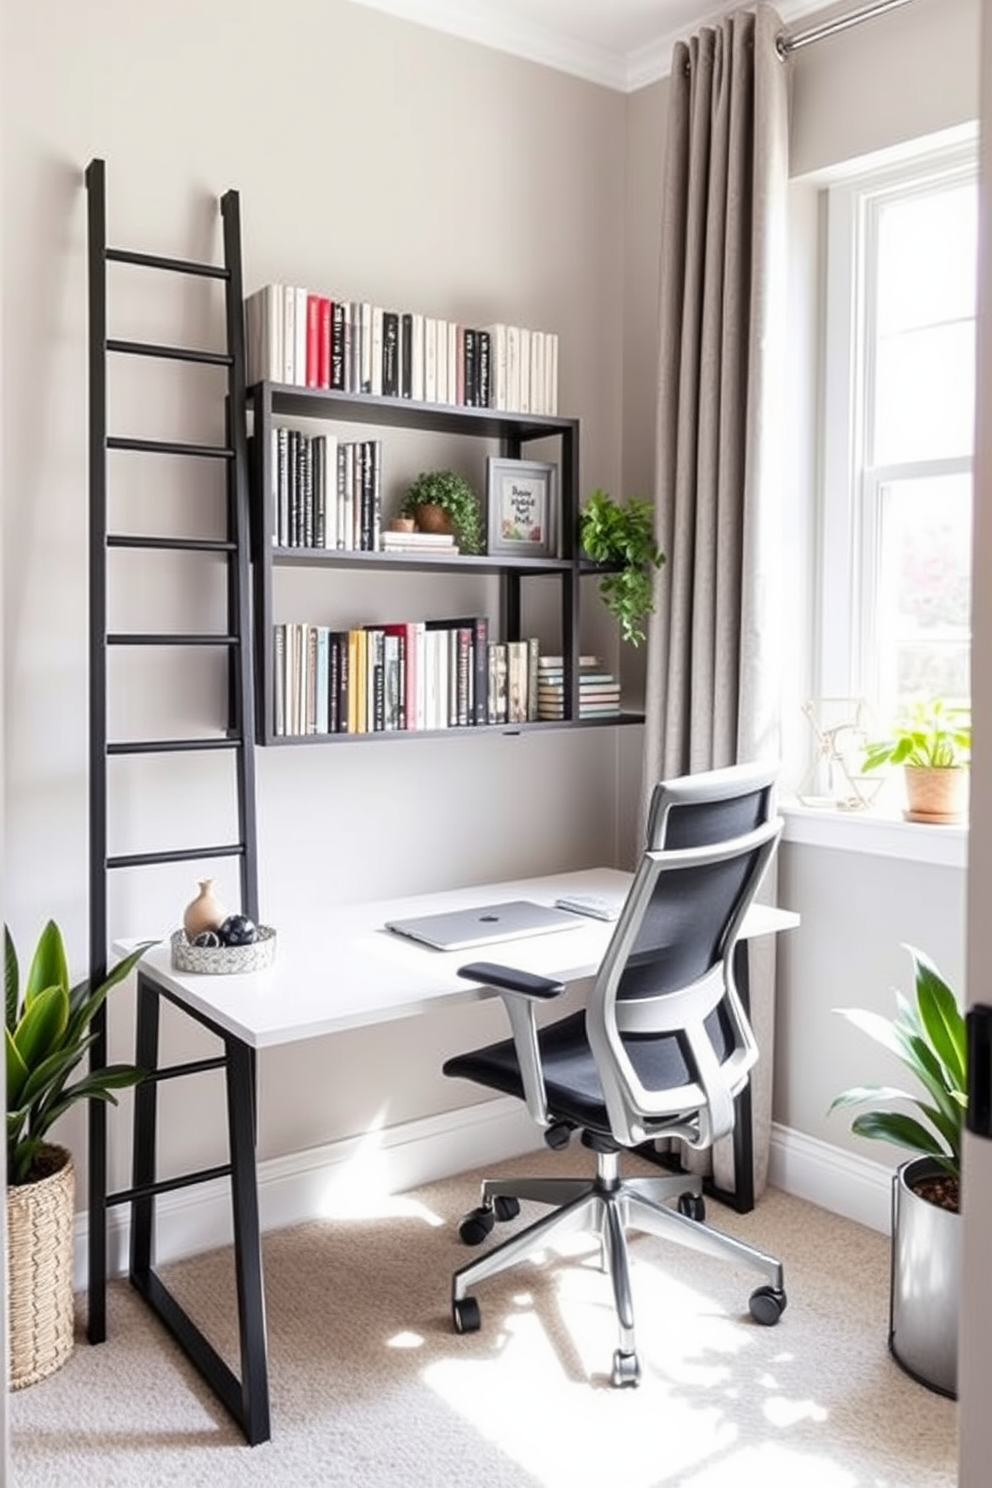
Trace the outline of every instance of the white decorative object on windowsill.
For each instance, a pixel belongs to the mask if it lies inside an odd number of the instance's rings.
[[[873,804],[883,783],[882,777],[862,774],[864,749],[869,737],[869,718],[866,700],[858,697],[823,697],[808,700],[801,708],[813,731],[816,744],[815,754],[797,790],[798,799],[803,805],[826,807],[847,811],[863,810]]]

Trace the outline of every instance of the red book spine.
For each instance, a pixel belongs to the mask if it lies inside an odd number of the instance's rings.
[[[307,387],[318,387],[320,297],[308,293],[306,302],[307,312],[306,337],[306,362],[305,383]]]

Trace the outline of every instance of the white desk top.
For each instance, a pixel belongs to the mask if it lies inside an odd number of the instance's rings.
[[[199,975],[173,970],[168,940],[158,943],[144,955],[139,968],[157,984],[252,1047],[262,1048],[426,1012],[444,1001],[471,1001],[492,994],[457,976],[457,968],[478,959],[499,962],[569,983],[594,975],[613,931],[613,923],[576,916],[576,927],[461,951],[439,952],[383,929],[386,919],[437,912],[521,897],[549,904],[563,892],[586,892],[623,901],[633,874],[602,868],[330,908],[319,917],[319,942],[299,927],[279,925],[275,963],[263,971],[240,975]],[[750,937],[797,927],[798,914],[754,904],[744,922],[743,936]],[[134,944],[121,942],[113,948],[119,955]]]

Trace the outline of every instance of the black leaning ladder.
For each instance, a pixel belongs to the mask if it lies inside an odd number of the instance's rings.
[[[106,975],[108,943],[108,874],[114,870],[209,859],[238,859],[241,911],[258,920],[252,652],[251,642],[244,331],[239,199],[234,190],[221,197],[224,253],[223,267],[107,247],[105,162],[94,158],[85,172],[88,200],[89,402],[89,691],[90,975],[96,982]],[[108,765],[117,756],[176,754],[194,766],[206,751],[229,751],[236,777],[236,834],[228,841],[185,848],[113,855],[108,848]],[[117,741],[108,738],[108,647],[223,647],[228,657],[227,727],[215,736]],[[109,633],[107,568],[115,548],[215,554],[226,563],[227,621],[224,633]],[[164,359],[227,369],[223,444],[205,445],[107,434],[107,355]],[[222,539],[108,532],[108,455],[121,449],[150,457],[222,461],[226,468],[226,529]],[[114,263],[222,282],[225,296],[226,349],[214,351],[108,338],[107,270]],[[152,1205],[158,1193],[227,1175],[238,1189],[239,1161],[179,1180],[154,1181],[154,1153],[134,1154],[134,1186],[116,1193],[107,1193],[107,1112],[103,1101],[89,1102],[89,1282],[88,1337],[94,1344],[106,1338],[107,1210],[116,1203],[132,1206],[131,1280],[155,1307],[150,1238]],[[228,1049],[223,1057],[157,1070],[135,1092],[153,1133],[156,1092],[160,1080],[230,1065]],[[157,1048],[148,1048],[148,1024],[157,1030],[158,999],[142,981],[139,970],[138,1040],[157,1065]],[[94,1022],[91,1068],[108,1061],[105,1010]],[[238,1098],[254,1105],[255,1073],[253,1059],[242,1073]],[[178,1308],[169,1315],[156,1307],[169,1329],[181,1335],[186,1321]],[[237,1414],[241,1389],[234,1381],[226,1399]]]

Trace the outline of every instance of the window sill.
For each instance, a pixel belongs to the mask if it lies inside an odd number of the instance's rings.
[[[899,814],[879,810],[847,811],[832,807],[809,807],[791,799],[778,803],[785,822],[782,841],[962,869],[967,868],[968,852],[968,824],[938,826],[905,821]]]

